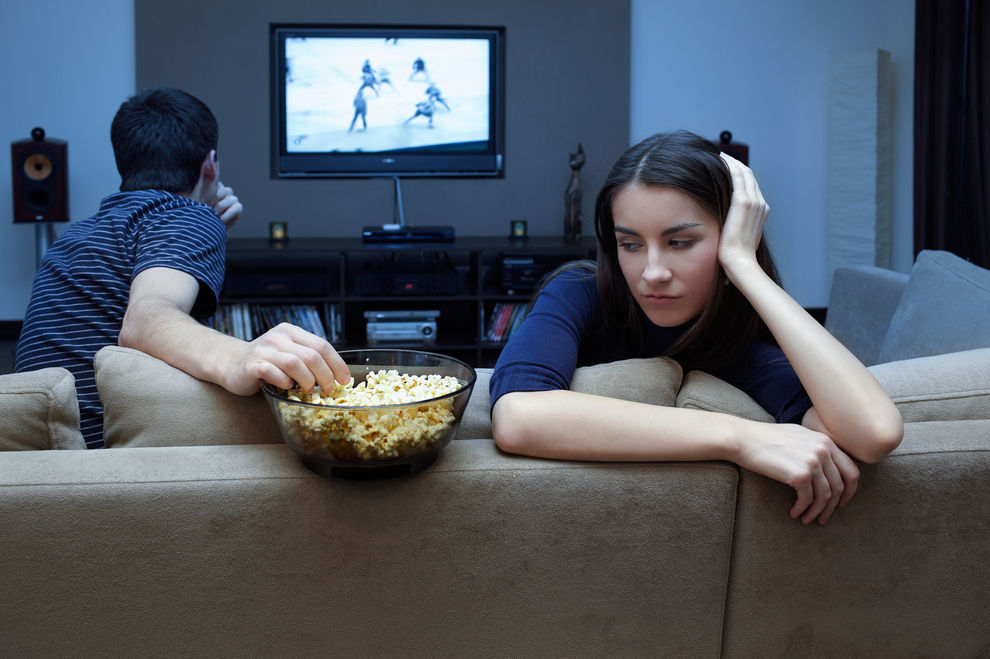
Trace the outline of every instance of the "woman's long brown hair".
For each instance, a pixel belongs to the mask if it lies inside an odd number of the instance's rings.
[[[715,217],[723,227],[732,195],[731,176],[715,145],[710,141],[686,131],[656,134],[631,147],[615,163],[597,197],[595,212],[595,227],[599,245],[597,260],[598,290],[606,336],[623,339],[632,347],[642,344],[638,306],[622,274],[619,264],[612,205],[618,192],[632,183],[673,188],[688,195]],[[701,312],[665,354],[676,358],[689,368],[704,369],[733,362],[742,355],[746,346],[757,338],[774,341],[768,328],[744,296],[729,281],[720,265],[714,292]],[[757,247],[757,260],[765,272],[779,285],[779,275],[764,238]]]

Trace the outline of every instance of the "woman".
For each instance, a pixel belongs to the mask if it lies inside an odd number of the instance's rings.
[[[782,290],[762,234],[769,209],[750,170],[702,138],[683,131],[653,136],[628,150],[615,164],[597,198],[595,223],[599,244],[598,264],[564,267],[539,292],[527,320],[503,349],[491,379],[493,434],[503,451],[547,458],[614,461],[726,460],[794,487],[797,497],[790,516],[823,523],[854,495],[860,474],[854,460],[876,462],[900,444],[903,427],[897,408],[864,366]],[[642,404],[567,390],[576,366],[655,355],[671,356],[687,370],[702,369],[741,388],[775,416],[777,423],[769,424],[712,412]]]

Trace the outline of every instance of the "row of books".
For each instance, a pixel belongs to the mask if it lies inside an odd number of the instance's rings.
[[[215,329],[226,334],[248,341],[252,340],[282,322],[289,322],[323,338],[328,338],[320,312],[315,305],[307,304],[280,305],[268,304],[234,303],[220,305],[210,324]],[[340,322],[335,308],[331,308],[331,330],[339,330],[334,325],[334,321]]]
[[[521,325],[528,312],[528,303],[497,302],[493,307],[486,330],[485,340],[495,342],[502,342],[508,339],[512,333]]]

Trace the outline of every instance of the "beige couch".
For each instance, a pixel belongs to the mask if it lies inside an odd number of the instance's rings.
[[[459,433],[433,466],[418,474],[379,481],[332,480],[311,473],[283,443],[262,397],[234,397],[140,353],[112,346],[96,358],[98,385],[105,404],[108,451],[62,450],[82,446],[70,375],[60,369],[0,377],[0,445],[0,455],[0,517],[5,535],[0,570],[5,612],[0,623],[0,647],[9,656],[159,655],[626,656],[883,656],[988,656],[990,643],[990,348],[885,363],[871,368],[901,408],[906,423],[904,442],[877,465],[863,465],[859,493],[827,525],[804,526],[786,515],[794,497],[788,487],[725,463],[613,464],[546,461],[504,455],[489,440],[487,370],[482,370]],[[653,359],[579,369],[574,388],[651,402],[721,411],[766,420],[766,413],[737,389],[700,372],[684,374],[671,360]]]

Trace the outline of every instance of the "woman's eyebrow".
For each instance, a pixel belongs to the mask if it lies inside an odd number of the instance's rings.
[[[665,229],[660,235],[666,236],[680,232],[694,227],[701,226],[701,223],[692,223],[688,222]]]
[[[702,225],[700,222],[688,222],[665,229],[661,234],[663,236],[667,236],[682,231]],[[631,229],[617,225],[613,228],[615,233],[623,233],[633,235],[639,237],[639,233]]]

